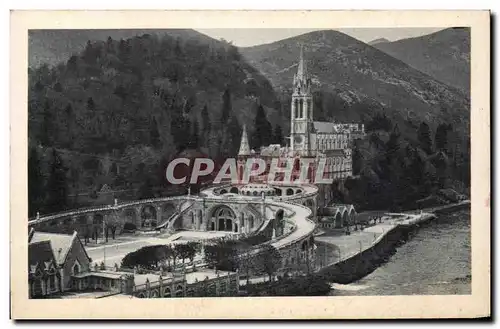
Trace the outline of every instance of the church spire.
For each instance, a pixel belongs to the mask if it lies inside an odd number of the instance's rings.
[[[249,156],[250,154],[250,149],[249,145],[248,140],[246,129],[246,125],[244,123],[243,128],[243,130],[241,140],[240,147],[238,155],[241,156]]]
[[[307,72],[307,68],[304,60],[303,51],[303,44],[300,44],[300,58],[298,66],[297,76],[299,79],[306,78]]]

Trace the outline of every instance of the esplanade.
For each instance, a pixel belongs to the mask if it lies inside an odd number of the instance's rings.
[[[126,223],[132,223],[140,230],[153,230],[173,232],[186,230],[191,231],[224,231],[236,238],[240,235],[262,234],[267,238],[265,243],[274,245],[283,255],[284,264],[297,254],[295,250],[305,250],[313,247],[312,236],[316,228],[316,201],[318,190],[315,185],[295,185],[251,183],[247,184],[225,184],[211,187],[201,191],[198,195],[187,195],[172,197],[141,200],[130,202],[116,202],[112,205],[90,208],[86,208],[34,218],[27,224],[37,230],[56,233],[75,230],[79,232],[86,227],[106,228],[113,225],[117,227],[117,234],[121,233]]]

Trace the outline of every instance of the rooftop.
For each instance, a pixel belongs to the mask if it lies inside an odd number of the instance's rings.
[[[63,264],[66,256],[68,252],[71,247],[73,240],[76,236],[76,232],[72,235],[53,233],[38,232],[34,232],[30,241],[28,242],[33,243],[45,241],[50,241],[55,258],[58,264]]]
[[[53,252],[50,241],[39,241],[37,242],[33,242],[29,244],[28,251],[28,260],[29,266],[35,266],[35,269],[38,264],[42,264],[55,261]]]

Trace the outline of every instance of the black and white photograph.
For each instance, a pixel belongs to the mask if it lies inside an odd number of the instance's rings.
[[[27,41],[27,159],[27,222],[23,239],[27,249],[26,293],[29,299],[110,299],[124,304],[137,299],[168,299],[279,297],[323,297],[402,296],[468,296],[472,295],[471,199],[471,27],[454,25],[430,27],[301,28],[297,23],[287,28],[28,29]]]

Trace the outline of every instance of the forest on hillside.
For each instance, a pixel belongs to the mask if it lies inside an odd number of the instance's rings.
[[[455,131],[451,124],[440,123],[436,130],[432,131],[428,123],[423,122],[415,126],[416,139],[411,139],[401,133],[398,125],[382,113],[377,113],[372,120],[366,124],[367,137],[356,142],[353,151],[353,173],[356,178],[349,178],[345,183],[346,188],[344,192],[337,190],[336,199],[340,202],[355,204],[357,211],[368,210],[387,210],[398,211],[408,209],[415,209],[460,201],[460,198],[470,197],[470,140]],[[461,146],[466,144],[466,150]]]
[[[184,150],[197,149],[213,158],[234,156],[238,149],[243,124],[247,125],[254,148],[270,142],[276,132],[281,135],[281,113],[274,110],[277,101],[269,82],[242,60],[237,48],[226,42],[215,41],[211,44],[167,36],[144,35],[128,39],[88,42],[82,53],[73,55],[67,62],[51,67],[44,65],[29,69],[28,114],[30,216],[37,211],[45,213],[83,205],[97,195],[100,188],[105,184],[116,190],[132,191],[130,198],[142,198],[162,194],[166,188],[164,169],[171,159]],[[257,124],[265,128],[254,127],[255,117],[259,117]],[[274,127],[267,119],[267,115],[275,122]],[[48,196],[56,189],[58,195]]]

